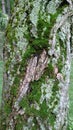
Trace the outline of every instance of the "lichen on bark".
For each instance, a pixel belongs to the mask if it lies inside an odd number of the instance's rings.
[[[31,0],[21,0],[17,0],[15,4],[13,15],[9,21],[8,26],[6,30],[6,42],[4,46],[4,54],[5,68],[3,92],[2,111],[2,122],[1,127],[2,129],[11,130],[47,130],[66,130],[67,126],[68,98],[69,74],[70,68],[70,42],[71,34],[70,30],[71,22],[70,20],[72,15],[73,15],[73,11],[70,7],[68,1],[65,2],[61,0],[57,1],[58,0],[49,0],[51,1],[45,0],[37,0],[39,1],[34,0],[30,1]]]

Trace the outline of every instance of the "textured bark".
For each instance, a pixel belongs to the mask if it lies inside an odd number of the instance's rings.
[[[7,0],[7,13],[10,17],[10,0]]]
[[[68,90],[69,86],[70,68],[70,47],[72,36],[72,22],[73,8],[72,1],[54,0],[31,0],[33,1],[27,0],[17,0],[15,4],[14,11],[12,16],[9,22],[6,32],[6,42],[4,46],[4,55],[5,67],[4,80],[2,102],[2,109],[1,126],[1,130],[67,130],[68,103]]]

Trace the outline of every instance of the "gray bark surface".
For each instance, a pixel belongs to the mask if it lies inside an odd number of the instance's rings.
[[[4,46],[4,54],[5,68],[4,79],[2,103],[1,129],[2,130],[67,130],[68,103],[68,93],[70,74],[70,49],[72,34],[71,30],[72,25],[73,7],[72,1],[54,0],[31,0],[33,1],[27,0],[17,0],[15,3],[14,11],[6,30],[6,42]]]
[[[7,0],[7,10],[9,17],[10,15],[10,0]]]
[[[6,12],[5,5],[5,1],[3,0],[2,1],[2,10],[5,15]]]

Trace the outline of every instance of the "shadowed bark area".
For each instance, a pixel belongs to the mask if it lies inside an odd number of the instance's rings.
[[[72,23],[73,8],[72,1],[55,0],[31,0],[33,1],[27,0],[17,0],[15,3],[14,11],[8,24],[6,31],[6,41],[4,47],[4,57],[5,67],[4,80],[2,102],[1,130],[67,130],[67,125],[68,105],[68,92],[70,72],[70,48],[72,33],[71,25]]]

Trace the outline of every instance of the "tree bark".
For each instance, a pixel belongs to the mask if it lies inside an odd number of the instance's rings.
[[[2,10],[4,14],[6,14],[5,3],[5,2],[6,1],[2,0]]]
[[[1,130],[67,130],[68,103],[68,93],[70,74],[70,55],[71,29],[71,20],[73,13],[73,8],[72,1],[64,1],[58,0],[60,1],[52,0],[36,0],[32,1],[28,0],[23,1],[17,0],[15,4],[14,11],[6,30],[6,42],[4,46],[4,57],[5,67],[4,80],[2,100],[2,104],[1,125]]]
[[[10,17],[10,0],[7,0],[7,13]]]

